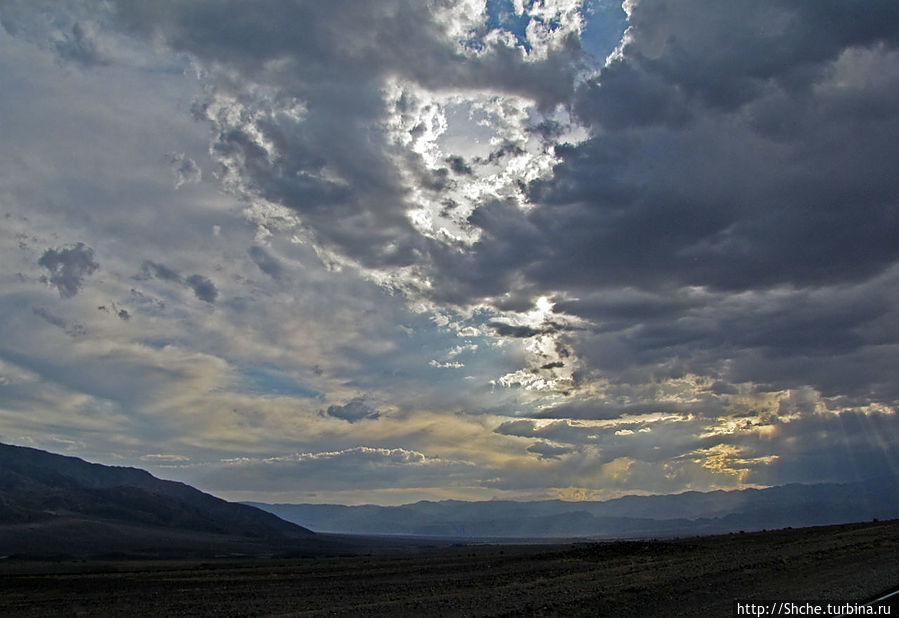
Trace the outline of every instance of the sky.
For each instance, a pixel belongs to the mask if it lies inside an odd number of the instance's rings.
[[[393,505],[425,499],[606,499],[618,496],[854,480],[899,473],[899,4],[892,0],[678,0],[329,0],[0,0],[0,441],[59,452],[113,465],[137,466],[233,500]]]

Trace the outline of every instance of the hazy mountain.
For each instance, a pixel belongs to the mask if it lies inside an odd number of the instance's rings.
[[[0,555],[19,553],[46,555],[59,553],[94,554],[117,552],[162,555],[184,553],[257,552],[269,547],[298,548],[313,540],[314,532],[251,506],[227,502],[179,482],[161,480],[141,469],[105,466],[30,448],[0,444]]]
[[[589,537],[604,538],[721,533],[742,530],[807,526],[899,517],[899,484],[895,477],[885,477],[858,483],[805,485],[795,484],[758,490],[754,489],[706,492],[688,492],[674,495],[628,496],[603,502],[568,502],[559,500],[530,502],[499,501],[467,502],[461,501],[421,502],[395,507],[248,503],[316,531],[364,534],[393,534],[462,537]]]

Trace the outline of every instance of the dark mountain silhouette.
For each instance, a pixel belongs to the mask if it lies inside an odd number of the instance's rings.
[[[519,538],[580,537],[613,538],[694,535],[867,521],[899,517],[899,481],[893,476],[860,482],[805,485],[793,484],[763,489],[683,493],[671,495],[629,496],[602,502],[569,502],[558,500],[531,502],[500,501],[466,502],[462,501],[420,502],[397,507],[248,503],[317,531],[363,534],[393,534],[450,537]]]
[[[309,546],[315,535],[309,530],[251,506],[227,502],[182,483],[158,479],[142,469],[106,466],[30,448],[0,444],[0,555],[19,553],[46,555],[57,553],[71,554],[134,553],[152,555],[176,555],[180,553],[258,553],[273,548],[297,548]]]

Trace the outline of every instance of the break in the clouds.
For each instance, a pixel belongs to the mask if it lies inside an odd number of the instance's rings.
[[[0,436],[10,441],[65,448],[106,461],[141,464],[239,497],[396,502],[413,497],[578,497],[834,480],[896,473],[899,336],[899,9],[894,2],[583,0],[380,0],[372,2],[234,2],[226,0],[44,2],[0,2],[0,99],[5,147],[0,155],[0,311]]]

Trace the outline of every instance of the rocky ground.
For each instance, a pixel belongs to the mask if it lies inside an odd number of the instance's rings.
[[[553,545],[452,546],[413,551],[324,558],[217,559],[208,561],[122,562],[31,562],[8,559],[0,561],[0,616],[648,616],[732,616],[734,599],[823,600],[866,600],[899,585],[899,521],[882,522],[667,540]]]

